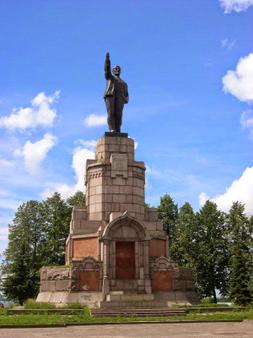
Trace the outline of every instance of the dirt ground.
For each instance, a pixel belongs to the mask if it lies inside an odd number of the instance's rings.
[[[0,329],[0,338],[53,338],[58,337],[62,338],[107,337],[116,337],[120,338],[125,337],[147,337],[192,337],[196,338],[203,337],[207,338],[216,337],[228,337],[253,338],[253,321],[245,321],[241,323],[199,323],[155,324],[112,325],[82,326],[72,326],[64,328],[41,328],[5,329]]]

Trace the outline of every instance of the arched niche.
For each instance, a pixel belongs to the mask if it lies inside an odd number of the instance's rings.
[[[133,217],[125,213],[108,224],[104,231],[101,239],[103,244],[103,262],[104,260],[103,268],[104,278],[109,280],[111,286],[115,286],[121,280],[143,280],[149,278],[149,241],[150,239],[148,234],[144,225]],[[124,285],[123,281],[120,285]],[[136,285],[141,284],[136,282]]]
[[[134,240],[136,241],[147,240],[149,239],[145,228],[140,222],[126,213],[121,216],[115,219],[107,225],[102,236],[103,239],[110,240]]]

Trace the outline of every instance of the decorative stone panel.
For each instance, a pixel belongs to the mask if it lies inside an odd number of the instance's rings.
[[[78,259],[90,256],[97,258],[98,256],[98,247],[99,243],[98,242],[98,238],[74,238],[73,241],[73,259]]]
[[[151,239],[150,242],[150,257],[157,257],[166,256],[166,240],[160,239]]]
[[[176,263],[169,258],[163,257],[163,256],[158,258],[152,262],[151,263],[151,270],[154,271],[174,271],[172,272],[178,271],[179,267],[178,267],[177,263]]]
[[[101,277],[102,279],[101,272],[102,274],[101,267],[101,263],[96,260],[92,257],[86,257],[83,261],[79,261],[73,262],[73,265],[71,273],[71,282],[72,280],[71,290],[76,291],[99,291],[101,288]]]
[[[70,268],[68,267],[62,266],[60,267],[44,267],[41,269],[40,276],[41,283],[40,284],[40,290],[41,292],[46,291],[65,291],[69,290],[71,283],[70,278]]]
[[[152,274],[151,284],[152,286],[152,290],[155,291],[171,291],[172,289],[172,272],[170,271],[154,271]]]
[[[64,267],[43,267],[41,270],[41,280],[66,280],[70,278],[70,270],[68,267],[62,266]]]
[[[151,267],[152,285],[154,286],[154,290],[159,291],[157,290],[163,291],[167,290],[168,291],[172,290],[175,291],[195,291],[195,285],[192,270],[187,268],[180,268],[177,263],[176,263],[169,258],[164,257],[160,257],[154,260],[151,259],[150,265]],[[168,279],[168,283],[166,284],[166,275]]]
[[[99,271],[78,271],[77,274],[77,287],[79,291],[99,291],[100,280]]]
[[[111,176],[112,178],[116,178],[116,176],[122,176],[123,178],[127,178],[128,176],[128,167],[127,154],[124,154],[112,153],[110,158],[111,166]]]

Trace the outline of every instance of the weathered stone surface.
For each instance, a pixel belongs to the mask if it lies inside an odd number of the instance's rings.
[[[155,208],[150,208],[146,207],[145,210],[145,221],[153,222],[157,222],[158,220],[158,216],[157,209]]]
[[[151,262],[151,267],[152,271],[173,271],[173,273],[177,272],[179,268],[177,264],[169,258],[165,257],[161,256],[163,257],[158,257],[158,258]],[[175,278],[174,275],[173,277]]]
[[[172,290],[173,289],[175,291],[185,291],[186,289],[186,284],[185,280],[180,280],[177,279],[173,280]]]
[[[111,168],[111,177],[113,178],[117,178],[117,176],[122,176],[123,178],[127,178],[128,176],[128,161],[127,154],[113,153],[112,153],[110,158]],[[123,147],[122,151],[126,150]]]
[[[93,238],[74,238],[73,241],[73,259],[77,259],[84,258],[90,256],[96,258],[98,257],[99,251],[99,245],[97,237]]]
[[[70,273],[69,267],[61,266],[59,267],[43,267],[41,270],[41,280],[64,280],[69,279]]]
[[[48,291],[46,292],[40,292],[36,300],[38,302],[46,302],[53,303],[60,307],[65,305],[69,303],[79,303],[85,305],[87,305],[92,308],[97,308],[99,305],[100,301],[102,301],[102,296],[101,292],[78,292],[56,291]]]
[[[152,290],[155,291],[172,291],[172,275],[171,271],[154,271],[152,274]]]
[[[68,291],[70,287],[70,281],[68,280],[56,280],[55,283],[55,290],[58,291]]]
[[[157,257],[166,256],[166,247],[167,245],[166,240],[158,239],[151,239],[150,244],[150,257]]]
[[[44,267],[41,271],[41,285],[38,300],[54,302],[58,305],[78,301],[83,304],[95,306],[107,297],[107,303],[121,306],[132,301],[145,305],[156,306],[161,303],[165,306],[169,306],[173,303],[181,303],[196,302],[198,298],[194,290],[194,282],[191,270],[180,267],[168,257],[168,240],[155,208],[147,208],[144,202],[145,170],[144,162],[134,161],[134,141],[126,136],[106,134],[97,144],[95,160],[88,160],[86,167],[86,208],[74,208],[70,226],[70,233],[66,243],[66,262],[71,267],[62,267],[58,268]],[[117,295],[110,292],[120,292]],[[127,293],[131,293],[130,299]]]

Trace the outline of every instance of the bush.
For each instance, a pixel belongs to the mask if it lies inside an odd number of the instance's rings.
[[[69,303],[67,304],[62,307],[59,308],[63,309],[83,309],[84,307],[84,305],[82,305],[79,303]]]
[[[90,312],[88,307],[79,303],[72,303],[66,304],[63,306],[58,307],[54,304],[48,303],[43,303],[37,302],[33,299],[28,299],[24,304],[24,309],[35,309],[33,310],[42,309],[48,310],[53,309],[72,309],[74,310],[83,309],[83,315],[88,316],[90,316]]]
[[[7,309],[4,308],[0,308],[0,317],[2,315],[6,315],[7,313]]]
[[[206,304],[204,305],[209,304],[215,304],[214,299],[211,297],[205,297],[207,298],[203,298],[201,301],[201,304]]]
[[[25,301],[24,305],[24,309],[54,309],[57,307],[53,304],[49,303],[43,303],[37,302],[33,299],[29,299]]]

